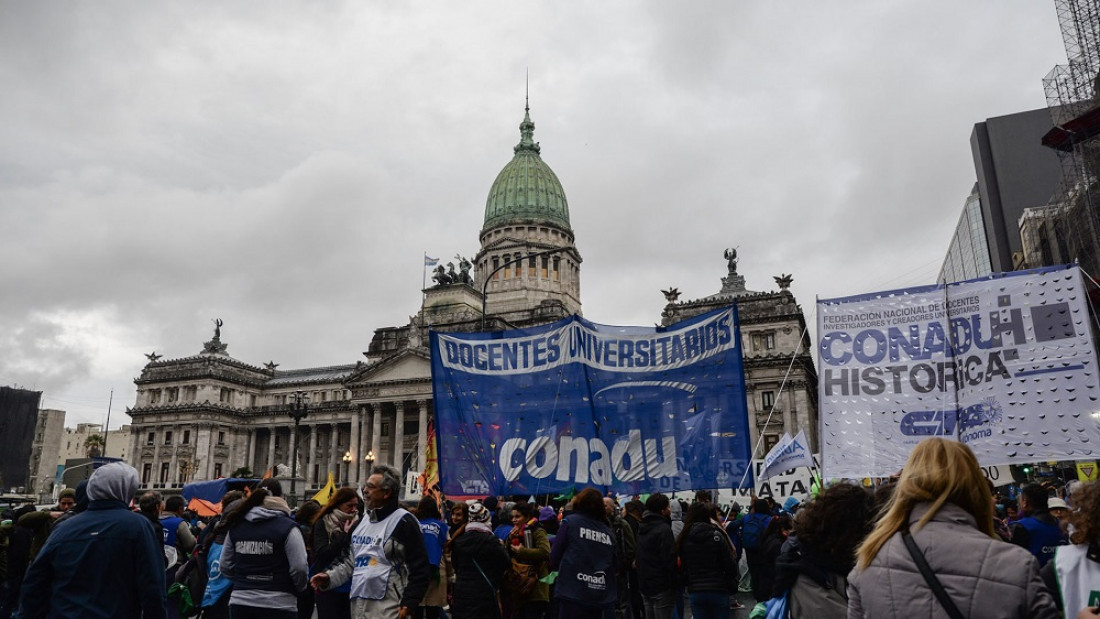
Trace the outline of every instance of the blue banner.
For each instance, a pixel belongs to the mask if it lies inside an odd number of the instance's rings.
[[[740,334],[736,307],[730,306],[665,328],[617,327],[594,324],[577,316],[548,325],[504,332],[462,334],[431,332],[432,372],[441,489],[450,496],[560,493],[589,486],[621,494],[731,487],[739,483],[751,460]]]

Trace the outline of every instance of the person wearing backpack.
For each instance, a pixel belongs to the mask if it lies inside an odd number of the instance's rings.
[[[758,602],[765,601],[771,597],[771,592],[763,589],[762,585],[765,580],[762,575],[762,570],[765,566],[766,556],[761,551],[761,543],[772,518],[769,505],[764,499],[756,498],[752,500],[749,513],[742,519],[738,535],[737,547],[744,550],[751,581],[753,598]]]

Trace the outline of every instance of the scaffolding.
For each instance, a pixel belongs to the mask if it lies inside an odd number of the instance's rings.
[[[1043,80],[1045,93],[1054,128],[1043,138],[1043,144],[1058,151],[1063,173],[1059,186],[1044,215],[1058,214],[1063,223],[1059,228],[1064,235],[1068,257],[1077,259],[1085,270],[1095,277],[1100,273],[1100,190],[1097,183],[1100,176],[1100,3],[1096,0],[1054,0],[1067,55],[1068,64],[1055,66]]]

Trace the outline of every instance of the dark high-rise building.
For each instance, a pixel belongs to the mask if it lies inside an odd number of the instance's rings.
[[[6,491],[12,489],[26,488],[28,480],[28,464],[31,460],[32,448],[38,416],[38,408],[41,392],[0,386],[0,478],[0,488]]]
[[[978,193],[991,270],[995,272],[1011,271],[1021,263],[1022,246],[1019,225],[1025,209],[1046,206],[1058,186],[1062,171],[1057,155],[1042,145],[1043,136],[1053,127],[1049,108],[1039,109],[992,118],[976,124],[970,140],[977,178]]]

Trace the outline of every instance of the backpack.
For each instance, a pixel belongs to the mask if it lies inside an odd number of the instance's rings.
[[[755,514],[750,514],[743,519],[741,527],[741,538],[743,547],[749,549],[756,549],[759,545],[769,522],[770,518]]]
[[[208,579],[205,556],[201,550],[196,550],[188,560],[180,567],[175,576],[175,581],[169,588],[167,594],[170,601],[176,603],[180,617],[191,617],[199,614]]]

